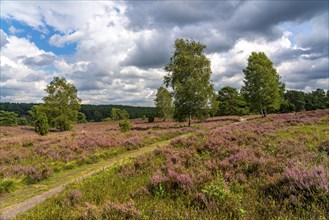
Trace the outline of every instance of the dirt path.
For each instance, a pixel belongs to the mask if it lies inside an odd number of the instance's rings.
[[[169,140],[159,142],[136,150],[123,153],[114,158],[107,160],[105,165],[99,168],[93,170],[79,177],[66,182],[40,194],[27,199],[23,201],[4,208],[0,210],[0,220],[6,220],[15,218],[16,216],[25,212],[44,201],[54,195],[60,192],[68,185],[75,182],[86,178],[92,175],[102,171],[114,165],[125,161],[130,158],[134,158],[153,151],[157,148],[163,146],[167,145],[171,141]],[[189,134],[185,134],[178,137],[188,137]]]

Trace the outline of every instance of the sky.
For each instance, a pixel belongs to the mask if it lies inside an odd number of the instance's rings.
[[[320,88],[329,90],[329,57],[328,52],[329,28],[328,1],[306,0],[280,1],[240,1],[236,0],[220,1],[178,1],[79,1],[75,0],[47,1],[1,1],[1,71],[0,92],[1,102],[42,102],[42,98],[47,95],[44,90],[54,76],[64,77],[77,87],[79,96],[85,104],[118,104],[138,106],[154,106],[154,100],[157,89],[163,84],[162,80],[166,73],[163,68],[169,62],[174,50],[175,39],[180,38],[196,40],[207,46],[205,52],[211,63],[212,74],[211,79],[217,91],[226,85],[239,89],[243,86],[244,76],[242,70],[247,64],[247,57],[254,51],[263,51],[272,61],[287,89],[302,90],[307,92]]]

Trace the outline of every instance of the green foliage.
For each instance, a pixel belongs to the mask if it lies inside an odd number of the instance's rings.
[[[322,89],[317,89],[316,91],[312,91],[312,92],[305,95],[305,103],[306,101],[305,108],[307,110],[324,109],[329,107],[329,99],[326,95],[325,91]],[[327,93],[328,95],[328,92]]]
[[[229,189],[225,186],[223,178],[220,176],[218,176],[214,181],[207,185],[202,189],[202,191],[208,198],[213,199],[217,199],[221,201],[223,201],[229,198],[230,194]]]
[[[161,118],[162,116],[165,122],[166,118],[171,117],[173,112],[173,105],[172,96],[166,88],[161,87],[159,88],[158,88],[155,100],[154,99],[155,103],[158,113],[159,112]]]
[[[0,126],[17,126],[17,114],[13,112],[11,112],[0,110]]]
[[[38,110],[46,114],[50,127],[55,127],[62,131],[70,130],[72,127],[72,123],[77,122],[78,111],[80,107],[81,100],[77,97],[77,91],[76,87],[72,84],[66,81],[65,78],[54,77],[54,79],[50,83],[45,90],[49,94],[43,98],[44,104],[40,105]]]
[[[149,115],[148,118],[148,122],[150,123],[154,122],[155,119],[153,115]]]
[[[130,121],[128,120],[124,120],[119,122],[120,131],[122,132],[126,132],[131,130],[132,125]]]
[[[81,112],[78,112],[77,117],[77,123],[87,123],[87,120],[85,114]]]
[[[25,118],[17,118],[17,124],[20,125],[28,125],[29,123],[29,121]]]
[[[242,95],[234,88],[227,86],[219,90],[218,94],[219,108],[219,112],[218,110],[219,115],[244,115],[248,114],[249,111],[246,103]]]
[[[111,112],[111,116],[112,120],[124,120],[129,118],[129,115],[127,111],[125,110],[118,109],[116,108],[112,108]]]
[[[14,190],[16,187],[17,182],[15,180],[11,179],[4,179],[0,180],[0,195],[4,193],[6,193]]]
[[[97,110],[93,112],[93,118],[95,122],[99,122],[102,121],[102,120],[104,117],[102,113]]]
[[[190,126],[192,117],[207,117],[209,111],[214,89],[210,81],[211,72],[210,61],[204,54],[204,50],[206,46],[193,40],[176,39],[175,44],[175,51],[169,62],[164,68],[168,75],[164,77],[164,82],[168,88],[169,85],[173,88],[175,113],[174,111],[174,117],[179,120],[183,120],[185,118],[189,118],[189,126]]]
[[[45,135],[49,133],[49,127],[48,120],[46,114],[42,112],[38,112],[36,115],[35,126],[35,132],[41,135]]]
[[[269,111],[274,111],[279,109],[283,99],[282,99],[284,88],[284,84],[280,83],[280,77],[273,65],[272,61],[262,52],[252,52],[248,59],[248,63],[247,67],[243,71],[245,76],[244,85],[241,90],[242,93],[249,105],[251,109],[256,112],[260,112],[265,117]]]
[[[292,90],[288,90],[284,95],[285,99],[294,106],[294,110],[298,112],[305,110],[305,103],[306,105],[305,98],[305,93],[301,91]]]

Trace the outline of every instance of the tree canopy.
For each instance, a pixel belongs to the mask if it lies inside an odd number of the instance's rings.
[[[244,86],[242,87],[241,91],[249,105],[251,109],[256,112],[260,112],[264,117],[270,111],[274,111],[279,109],[283,99],[284,85],[280,81],[280,77],[273,65],[272,61],[262,52],[252,52],[248,59],[248,63],[247,67],[243,70],[245,78],[244,82]]]
[[[214,94],[214,89],[213,85],[210,81],[211,72],[210,61],[204,54],[204,50],[206,46],[193,40],[176,39],[175,44],[175,51],[169,62],[164,69],[169,74],[164,77],[164,82],[168,88],[169,85],[173,88],[174,102],[174,117],[180,121],[187,119],[189,121],[188,125],[190,126],[192,117],[201,118],[207,117],[211,108],[211,101]]]
[[[112,108],[111,113],[112,120],[124,120],[129,118],[129,113],[125,110],[114,108]]]
[[[42,113],[45,115],[50,127],[55,127],[61,131],[70,130],[72,126],[72,124],[77,122],[78,111],[80,108],[80,104],[81,100],[77,96],[77,90],[75,86],[71,83],[67,82],[65,78],[54,77],[54,78],[46,88],[45,91],[49,94],[43,98],[44,103],[40,105],[36,106],[32,112],[36,118]],[[46,121],[42,115],[42,122]]]
[[[154,101],[158,112],[161,118],[162,116],[165,122],[166,118],[171,117],[173,112],[173,103],[172,96],[166,88],[162,87],[159,87],[157,91],[156,97]]]
[[[0,110],[0,126],[17,126],[18,122],[17,124],[17,114],[13,112],[11,112]]]
[[[237,89],[227,86],[226,86],[219,90],[218,95],[219,106],[218,113],[220,115],[244,115],[248,113],[247,103],[246,102],[243,97],[238,91]]]

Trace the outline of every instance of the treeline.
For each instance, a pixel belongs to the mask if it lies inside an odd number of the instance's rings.
[[[79,111],[83,113],[88,121],[101,121],[107,118],[112,117],[111,112],[113,108],[125,110],[129,113],[129,118],[133,119],[136,118],[141,118],[145,116],[147,117],[150,115],[156,116],[156,109],[153,107],[140,107],[120,105],[98,105],[86,104],[82,104]],[[29,112],[34,105],[40,105],[35,103],[16,103],[4,102],[0,104],[0,110],[17,113],[18,117],[30,118]]]
[[[129,113],[129,117],[130,119],[147,117],[150,115],[156,115],[156,109],[153,107],[137,107],[133,106],[117,105],[93,105],[87,104],[89,105],[81,105],[80,112],[84,113],[85,114],[88,121],[101,121],[106,118],[112,118],[112,112],[111,114],[113,108],[124,110],[128,112]]]
[[[306,92],[294,90],[287,90],[283,95],[283,100],[279,108],[271,113],[284,113],[306,111],[312,110],[329,108],[329,90],[326,91],[322,89],[318,88],[316,91]],[[230,115],[244,115],[252,113],[258,113],[252,111],[249,106],[244,97],[237,89],[227,86],[219,90],[217,97],[219,103],[219,107],[217,112],[217,116]]]

